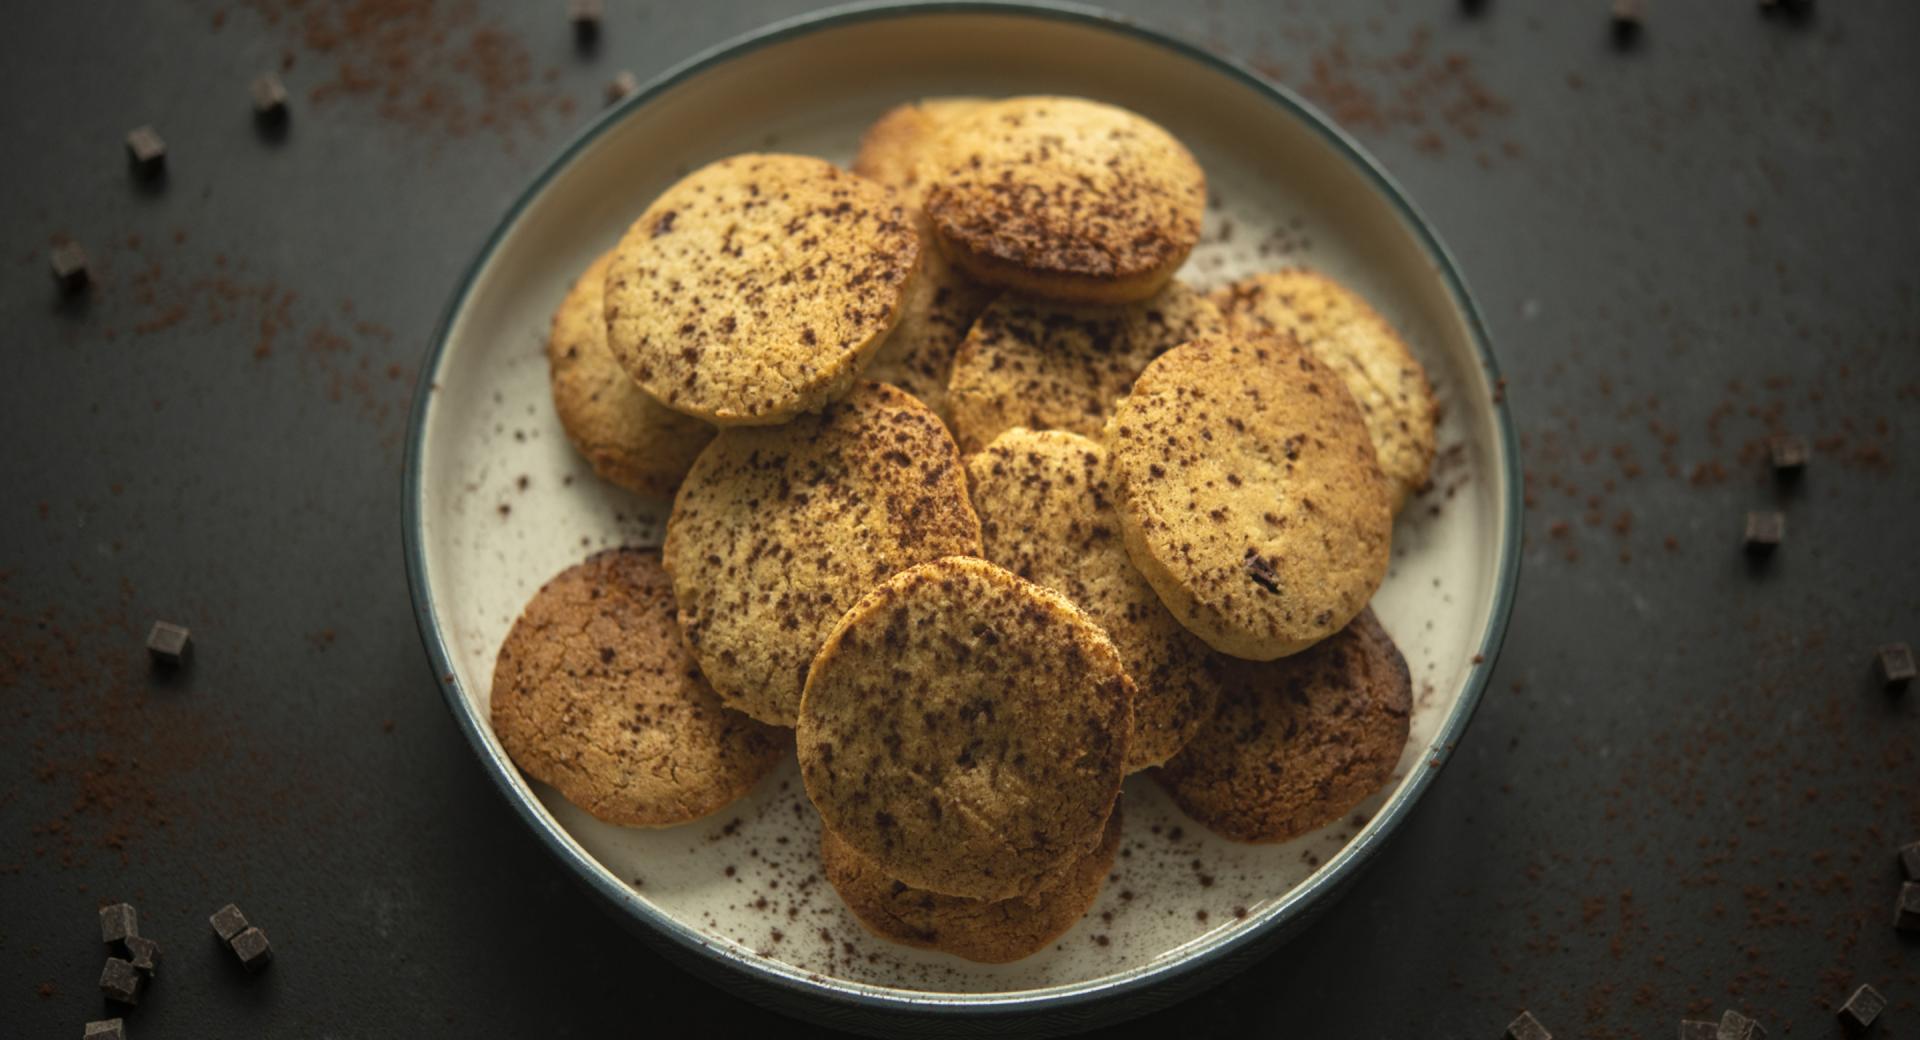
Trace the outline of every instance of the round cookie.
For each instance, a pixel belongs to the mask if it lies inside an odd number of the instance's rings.
[[[884,874],[918,889],[971,899],[998,900],[1029,893],[1058,876],[1097,845],[1120,789],[1131,723],[1132,684],[1112,643],[1092,620],[1061,596],[979,559],[952,557],[907,569],[873,590],[842,618],[814,660],[801,705],[797,741],[802,780],[825,825]]]
[[[915,889],[887,877],[828,829],[822,828],[821,845],[822,873],[863,927],[877,937],[906,945],[943,951],[979,963],[1007,963],[1040,951],[1068,930],[1091,908],[1115,861],[1121,834],[1122,812],[1117,802],[1098,845],[1056,880],[1027,895],[994,901],[963,899]]]
[[[898,105],[884,113],[864,132],[851,167],[855,173],[894,188],[908,205],[919,206],[927,185],[921,177],[921,166],[935,140],[946,127],[987,104],[987,99],[976,97],[934,97]]]
[[[1202,340],[1174,349],[1151,363],[1109,421],[1105,436],[1121,524],[1129,556],[1177,619],[1217,651],[1261,661],[1298,652],[1339,630],[1365,607],[1387,570],[1392,529],[1390,494],[1360,412],[1335,372],[1296,342],[1277,337],[1252,341]]]
[[[1135,687],[1128,770],[1135,771],[1162,763],[1181,749],[1213,712],[1219,684],[1207,666],[1208,647],[1176,621],[1129,560],[1122,541],[1107,478],[1107,451],[1097,442],[1066,431],[1035,431],[1017,428],[1004,433],[966,462],[972,499],[981,522],[985,557],[1030,581],[1062,593],[1108,632]]]
[[[577,279],[553,316],[547,347],[552,393],[557,413],[567,437],[601,478],[639,494],[670,496],[715,431],[712,426],[662,406],[630,379],[608,348],[602,302],[605,273],[612,260],[612,253],[603,254]]]
[[[988,104],[956,120],[938,135],[923,176],[929,182],[924,205],[939,244],[966,272],[983,281],[1047,297],[1089,303],[1123,303],[1149,298],[1164,285],[1198,242],[1206,199],[1205,174],[1184,146],[1157,124],[1124,109],[1078,97],[1017,97]]]
[[[1363,297],[1328,277],[1301,267],[1247,277],[1217,290],[1210,297],[1224,315],[1230,332],[1242,338],[1288,332],[1339,374],[1364,415],[1382,470],[1393,488],[1393,509],[1398,513],[1409,497],[1426,486],[1435,450],[1435,398],[1425,372],[1397,331]]]
[[[928,249],[923,256],[923,271],[910,288],[898,323],[870,361],[862,377],[892,384],[912,394],[950,423],[947,393],[955,352],[975,320],[997,292],[965,277],[937,251]]]
[[[774,425],[846,393],[861,367],[894,325],[919,262],[919,237],[902,202],[888,189],[811,157],[750,153],[717,161],[683,178],[655,200],[620,240],[606,278],[605,309],[609,343],[626,371],[648,392],[671,408],[720,425]]]
[[[1268,663],[1216,658],[1224,686],[1218,713],[1182,752],[1152,774],[1184,812],[1219,835],[1241,842],[1282,842],[1339,819],[1388,781],[1410,733],[1411,685],[1407,662],[1369,609],[1341,631],[1301,654]]]
[[[672,592],[657,550],[625,548],[601,552],[555,576],[531,599],[507,635],[496,660],[491,693],[491,722],[496,736],[516,766],[600,820],[626,826],[659,827],[685,823],[713,813],[748,793],[777,763],[787,742],[780,732],[726,709],[699,673],[675,625]]]
[[[664,560],[675,590],[681,625],[703,671],[726,704],[771,725],[794,726],[809,665],[835,623],[871,588],[910,565],[951,555],[979,553],[979,525],[969,503],[958,455],[941,421],[914,398],[892,386],[862,382],[847,397],[780,428],[724,428],[697,460],[676,497],[665,537]]]
[[[1207,299],[1176,280],[1148,300],[1119,307],[1081,307],[1052,303],[1014,294],[1002,295],[977,318],[954,356],[947,398],[956,438],[964,455],[977,451],[1006,430],[1020,425],[1033,429],[1061,429],[1099,437],[1115,401],[1124,396],[1151,359],[1183,342],[1225,334],[1224,319]]]

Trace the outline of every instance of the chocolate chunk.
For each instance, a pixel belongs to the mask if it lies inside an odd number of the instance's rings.
[[[1745,545],[1747,553],[1757,556],[1769,555],[1785,537],[1785,515],[1776,511],[1753,511],[1746,514]]]
[[[70,240],[61,242],[52,249],[50,259],[52,276],[63,293],[76,294],[89,286],[91,279],[87,254],[79,244]]]
[[[1510,1023],[1505,1034],[1506,1040],[1552,1040],[1551,1033],[1528,1011],[1523,1010],[1519,1016]]]
[[[1733,1010],[1727,1010],[1718,1025],[1717,1040],[1763,1040],[1767,1035],[1766,1030],[1753,1020]]]
[[[142,125],[127,135],[126,143],[130,160],[136,173],[143,177],[153,177],[162,172],[165,166],[166,148],[165,142],[151,126]]]
[[[272,961],[273,956],[265,933],[256,927],[248,927],[230,940],[229,945],[242,964],[249,971],[258,971]]]
[[[1612,30],[1615,43],[1621,47],[1629,46],[1636,41],[1641,31],[1644,14],[1644,5],[1642,0],[1612,0],[1611,8]]]
[[[1718,1028],[1718,1023],[1713,1021],[1689,1020],[1682,1020],[1679,1024],[1678,1034],[1679,1040],[1717,1040]]]
[[[597,41],[604,12],[603,0],[570,0],[568,7],[569,15],[577,42],[583,46],[590,46]]]
[[[636,76],[630,71],[623,70],[607,83],[605,90],[606,102],[609,106],[619,103],[638,91],[639,83]]]
[[[99,908],[99,914],[102,942],[110,944],[121,943],[138,935],[137,910],[125,902]]]
[[[147,648],[155,663],[169,667],[178,667],[184,665],[190,657],[192,648],[190,632],[187,628],[164,621],[156,621],[150,630],[147,640]]]
[[[1777,475],[1783,477],[1797,476],[1807,464],[1810,454],[1808,443],[1804,438],[1791,435],[1775,435],[1768,440],[1772,467]]]
[[[1902,847],[1899,851],[1899,856],[1906,878],[1911,881],[1920,881],[1920,840]]]
[[[1880,647],[1877,656],[1877,669],[1884,686],[1894,689],[1903,688],[1916,677],[1915,661],[1911,648],[1906,643],[1894,643]]]
[[[249,88],[255,118],[264,123],[274,123],[284,120],[288,113],[288,94],[282,82],[271,72],[253,79]]]
[[[108,998],[117,1002],[130,1005],[137,1003],[143,977],[130,961],[116,957],[108,957],[100,979],[100,987]]]
[[[1280,589],[1278,574],[1267,560],[1257,554],[1255,550],[1248,548],[1243,560],[1243,566],[1252,582],[1270,593],[1278,593]]]
[[[1920,882],[1905,882],[1901,888],[1896,907],[1895,927],[1901,931],[1920,932]]]
[[[1855,1034],[1863,1033],[1872,1026],[1886,1006],[1886,1001],[1871,985],[1863,984],[1858,987],[1837,1012],[1837,1016],[1848,1031]]]
[[[92,1021],[84,1024],[83,1040],[126,1040],[126,1036],[123,1019],[117,1018]]]
[[[134,967],[150,977],[156,973],[158,961],[162,955],[160,945],[154,940],[134,935],[125,939],[123,944]]]
[[[210,916],[209,921],[216,935],[223,941],[230,941],[250,926],[246,918],[235,904],[227,904]]]

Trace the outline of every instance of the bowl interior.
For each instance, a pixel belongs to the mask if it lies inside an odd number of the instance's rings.
[[[1383,182],[1311,118],[1223,67],[1110,23],[1000,11],[931,10],[828,21],[696,65],[658,93],[638,99],[583,138],[545,176],[491,243],[451,314],[416,431],[417,566],[431,630],[443,642],[456,709],[476,717],[483,758],[548,819],[561,853],[620,889],[632,912],[725,958],[831,990],[966,1003],[1108,987],[1240,940],[1287,912],[1342,868],[1422,786],[1437,735],[1472,707],[1477,655],[1492,649],[1503,621],[1512,488],[1511,459],[1472,318],[1444,260]],[[543,345],[549,316],[570,281],[664,187],[697,164],[738,151],[781,149],[848,161],[863,127],[890,104],[924,95],[1070,93],[1122,104],[1152,117],[1185,141],[1208,171],[1213,197],[1205,239],[1181,276],[1204,288],[1258,270],[1299,262],[1323,269],[1365,293],[1406,335],[1444,402],[1435,492],[1410,504],[1395,528],[1394,564],[1374,607],[1407,656],[1417,688],[1412,737],[1391,786],[1347,820],[1287,844],[1252,848],[1219,840],[1181,815],[1147,779],[1127,782],[1122,857],[1092,912],[1049,950],[1012,965],[982,966],[869,938],[817,873],[817,820],[789,764],[744,801],[706,821],[667,830],[626,830],[598,823],[511,768],[485,724],[494,653],[524,601],[550,576],[603,545],[658,543],[669,502],[637,498],[599,482],[566,442],[551,407]]]

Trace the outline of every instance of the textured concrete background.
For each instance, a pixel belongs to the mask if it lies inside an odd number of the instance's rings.
[[[601,85],[622,67],[646,76],[808,3],[646,4],[613,0],[597,55],[576,55],[560,3],[147,3],[18,5],[1,49],[0,118],[10,145],[0,208],[7,371],[0,399],[0,1036],[68,1036],[101,1011],[94,906],[132,898],[168,958],[129,1026],[133,1036],[696,1035],[807,1031],[696,982],[642,949],[570,882],[494,792],[449,721],[416,639],[400,560],[398,470],[408,392],[432,326],[459,273],[512,197],[600,103]],[[1207,996],[1136,1023],[1133,1035],[1492,1036],[1524,1005],[1562,1036],[1671,1037],[1676,1019],[1741,1006],[1780,1036],[1836,1035],[1830,1009],[1856,981],[1873,981],[1891,1000],[1881,1036],[1920,1036],[1920,944],[1891,930],[1896,845],[1920,838],[1920,691],[1889,697],[1870,678],[1877,644],[1920,640],[1920,215],[1911,193],[1920,179],[1920,8],[1900,0],[1823,0],[1807,22],[1767,19],[1748,2],[1655,3],[1636,48],[1611,46],[1605,2],[1489,2],[1472,18],[1451,1],[1220,3],[1114,6],[1301,88],[1371,147],[1437,224],[1483,303],[1524,439],[1529,495],[1525,573],[1504,655],[1465,743],[1395,842],[1344,903],[1279,953]],[[269,930],[280,956],[270,973],[244,982],[205,936],[205,913],[232,898]],[[154,616],[190,623],[201,653],[183,682],[154,683],[139,645]],[[62,306],[45,273],[49,244],[66,234],[92,251],[100,280],[84,305]],[[294,97],[290,134],[264,141],[249,123],[247,81],[278,66]],[[1765,571],[1750,570],[1737,545],[1744,511],[1781,503],[1789,540]],[[169,140],[171,175],[157,191],[130,182],[120,142],[145,121]],[[1804,433],[1818,449],[1797,489],[1775,488],[1758,445],[1771,430]]]

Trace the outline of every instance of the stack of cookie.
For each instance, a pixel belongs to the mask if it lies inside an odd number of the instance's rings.
[[[640,827],[696,820],[746,793],[793,748],[822,829],[823,872],[858,919],[878,936],[983,961],[1014,960],[1046,947],[1090,907],[1120,846],[1123,778],[1147,770],[1187,813],[1227,839],[1281,842],[1337,819],[1387,781],[1408,736],[1408,668],[1366,605],[1386,572],[1394,514],[1426,481],[1434,447],[1432,391],[1400,337],[1360,296],[1310,270],[1273,271],[1205,293],[1174,278],[1201,235],[1205,174],[1178,140],[1140,115],[1085,99],[932,99],[895,108],[869,129],[851,172],[802,155],[745,154],[698,169],[662,194],[579,280],[555,315],[549,349],[555,405],[569,438],[603,478],[644,495],[675,496],[663,548],[604,552],[561,574],[535,595],[501,647],[491,698],[495,733],[520,768],[601,819]]]

